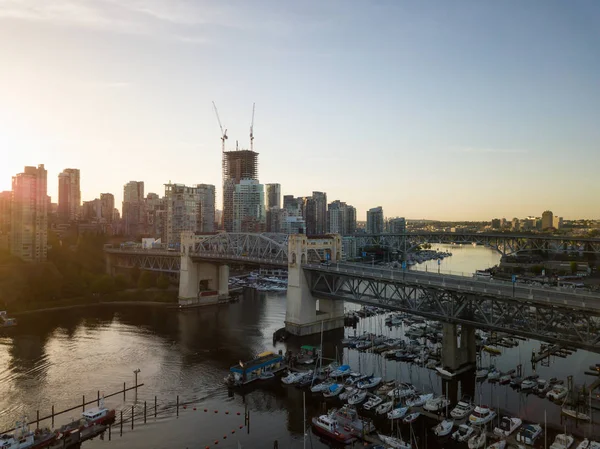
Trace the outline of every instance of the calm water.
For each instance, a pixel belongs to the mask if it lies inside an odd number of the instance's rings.
[[[279,382],[258,385],[242,394],[228,392],[222,382],[229,366],[265,350],[296,350],[302,343],[318,342],[320,336],[273,345],[272,333],[283,325],[286,303],[285,295],[250,295],[236,304],[178,312],[162,308],[117,306],[55,312],[21,317],[19,328],[0,339],[0,426],[9,428],[24,414],[32,418],[39,409],[41,415],[49,414],[52,404],[58,410],[81,403],[83,394],[90,399],[95,398],[98,390],[107,394],[133,384],[135,369],[140,368],[139,381],[145,384],[137,393],[128,392],[125,401],[121,395],[105,401],[130,416],[132,403],[137,406],[135,430],[126,423],[123,436],[114,428],[112,441],[96,439],[83,445],[89,448],[195,448],[214,447],[237,448],[238,440],[244,448],[273,447],[273,441],[278,440],[280,448],[302,448],[302,390],[282,386]],[[420,388],[440,392],[447,389],[452,396],[467,392],[485,403],[505,409],[528,420],[543,422],[545,410],[549,423],[560,424],[559,407],[536,396],[520,394],[505,386],[475,383],[471,377],[446,385],[431,371],[400,362],[386,361],[379,356],[341,348],[340,341],[344,334],[340,331],[325,335],[324,354],[331,358],[343,356],[355,369],[410,381]],[[599,359],[594,355],[579,350],[567,359],[553,358],[549,367],[536,366],[541,378],[574,376],[576,385],[593,380],[582,372]],[[453,247],[453,256],[444,260],[443,270],[471,272],[497,263],[498,256],[484,247]],[[494,362],[502,370],[513,369],[521,360],[527,375],[533,371],[529,361],[532,349],[539,349],[539,342],[529,341],[505,350]],[[370,330],[391,335],[402,335],[403,328],[390,330],[384,327],[382,316],[363,319],[356,331]],[[419,447],[441,447],[427,430],[435,423],[424,420],[414,426],[415,433],[420,439]],[[323,398],[306,394],[308,420],[323,410]],[[181,402],[193,402],[176,417],[174,406],[178,394]],[[241,428],[245,406],[250,412],[250,432]],[[311,432],[308,447],[326,447]],[[66,422],[80,411],[74,411],[57,418],[56,425]],[[148,424],[143,424],[143,401],[148,403]],[[154,396],[158,398],[159,417],[155,419],[153,414]],[[430,263],[432,268],[437,269],[437,262]],[[490,364],[487,355],[482,363]]]

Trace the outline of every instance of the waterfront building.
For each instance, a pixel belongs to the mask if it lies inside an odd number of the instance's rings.
[[[313,191],[312,196],[314,203],[314,208],[315,213],[314,220],[314,229],[316,235],[324,235],[327,231],[327,194],[324,192]]]
[[[541,222],[541,230],[544,230],[549,229],[553,227],[553,215],[552,211],[547,210],[543,212]]]
[[[366,214],[366,234],[382,234],[384,231],[384,219],[383,210],[381,206],[369,209]]]
[[[303,216],[303,198],[297,198],[292,195],[285,195],[283,198],[283,207],[289,216]]]
[[[186,185],[169,183],[165,185],[165,197],[162,203],[163,210],[166,210],[166,229],[163,233],[167,244],[172,245],[179,244],[181,233],[185,231],[198,232],[214,232],[215,208],[215,189],[213,185],[203,184],[199,184],[191,187]],[[164,220],[164,214],[162,217],[159,211],[158,218]]]
[[[96,199],[89,201],[84,201],[82,206],[81,217],[80,217],[83,221],[94,222],[99,223],[102,217],[102,204],[100,199]]]
[[[358,251],[356,242],[356,238],[352,236],[342,236],[342,259],[345,260],[356,258],[358,254]]]
[[[144,193],[144,181],[131,181],[124,185],[124,191],[122,207],[122,214],[124,230],[125,234],[129,236],[136,236],[145,232]]]
[[[268,211],[274,207],[281,208],[281,185],[277,183],[271,183],[265,185],[266,191],[266,210]]]
[[[146,195],[143,211],[144,209],[145,216],[145,234],[151,236],[156,239],[161,238],[166,239],[167,211],[167,203],[166,198],[162,198],[156,193],[151,192]]]
[[[286,216],[284,219],[281,230],[281,232],[288,234],[301,234],[305,233],[305,229],[306,225],[305,220],[300,216]]]
[[[327,212],[327,232],[332,233],[337,233],[343,235],[351,235],[355,233],[356,229],[356,209],[352,206],[348,205],[340,200],[336,200],[329,204]]]
[[[60,221],[64,223],[72,221],[76,221],[79,217],[81,202],[80,179],[80,169],[67,168],[58,175],[58,216]]]
[[[110,193],[100,193],[101,211],[101,218],[107,223],[113,223],[113,212],[115,205],[114,195]]]
[[[266,211],[266,231],[276,233],[282,232],[282,225],[284,221],[287,216],[286,210],[279,207],[272,207]]]
[[[406,232],[406,221],[404,217],[396,217],[398,218],[393,218],[389,219],[388,224],[389,232],[393,234],[402,234]]]
[[[48,219],[47,215],[49,200],[47,193],[47,172],[42,163],[38,167],[28,166],[24,168],[24,172],[16,175],[12,179],[11,225],[10,249],[12,254],[25,261],[34,262],[44,262],[47,257],[47,243]]]
[[[232,232],[236,229],[235,218],[235,209],[237,209],[239,214],[242,210],[246,210],[244,206],[239,204],[235,205],[236,187],[243,181],[255,181],[258,185],[258,153],[250,150],[238,150],[234,151],[226,151],[222,152],[223,164],[223,227],[225,231]],[[241,222],[254,222],[252,216],[238,216],[238,229]],[[245,195],[243,191],[247,190],[247,187],[242,187],[238,189],[238,198]],[[262,202],[263,218],[264,216],[264,185],[263,187]]]
[[[264,195],[264,185],[253,179],[241,179],[239,183],[234,185],[233,200],[233,227],[232,232],[265,232],[266,228],[266,219]]]

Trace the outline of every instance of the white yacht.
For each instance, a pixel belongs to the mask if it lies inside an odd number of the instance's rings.
[[[487,438],[487,434],[483,431],[476,435],[473,435],[468,441],[468,448],[471,449],[478,449],[483,448],[486,444]]]
[[[433,398],[429,400],[423,405],[423,409],[433,412],[437,412],[442,410],[450,404],[450,401],[444,396],[438,396],[440,397]]]
[[[472,403],[467,401],[463,399],[463,400],[459,401],[455,407],[451,410],[450,415],[452,418],[459,419],[465,418],[467,416],[473,411],[475,407]]]
[[[568,390],[566,386],[558,384],[559,385],[554,385],[551,390],[546,393],[546,397],[552,400],[557,401],[562,399],[566,397],[568,393]]]
[[[504,416],[501,420],[500,425],[494,428],[494,434],[503,437],[507,437],[510,435],[520,427],[523,421],[520,418]]]
[[[441,422],[433,428],[433,431],[436,436],[441,437],[449,435],[452,431],[452,430],[454,423],[452,420],[444,420]]]
[[[484,425],[493,420],[496,416],[496,412],[488,407],[486,406],[477,406],[474,410],[469,417],[469,422],[473,425]]]
[[[459,425],[458,429],[452,434],[452,438],[457,441],[460,442],[468,441],[471,437],[475,431],[475,428],[465,423],[466,424],[463,424]]]
[[[550,447],[550,449],[567,449],[573,444],[574,440],[574,439],[571,435],[563,434],[558,434],[555,439],[555,440]]]
[[[424,405],[428,401],[432,399],[433,399],[433,393],[427,393],[429,394],[424,394],[416,396],[412,398],[410,398],[405,401],[407,406],[410,407],[419,407]]]
[[[541,435],[542,431],[542,427],[538,424],[526,424],[521,428],[517,434],[516,438],[517,442],[523,443],[529,445],[533,445],[536,439]]]

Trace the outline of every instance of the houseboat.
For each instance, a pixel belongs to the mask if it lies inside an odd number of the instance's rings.
[[[260,354],[255,358],[249,361],[244,362],[240,361],[237,365],[230,367],[230,374],[225,378],[225,382],[229,385],[236,386],[241,386],[246,385],[256,380],[260,379],[263,373],[276,373],[286,368],[282,354],[276,354],[270,351],[267,351]]]

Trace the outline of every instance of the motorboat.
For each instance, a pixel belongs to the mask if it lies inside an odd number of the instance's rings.
[[[458,429],[453,433],[452,434],[452,438],[457,441],[460,442],[468,441],[471,437],[475,431],[475,428],[465,423],[458,426]]]
[[[489,371],[487,368],[480,368],[476,370],[475,375],[476,379],[481,380],[487,378]]]
[[[405,442],[402,438],[397,438],[384,435],[380,434],[378,434],[379,439],[388,446],[393,448],[396,449],[412,449],[412,447],[410,443],[409,442]]]
[[[510,383],[511,379],[511,375],[509,374],[504,374],[503,376],[502,374],[498,380],[498,381],[500,385],[505,385]]]
[[[335,384],[335,382],[331,381],[326,381],[313,385],[310,389],[312,393],[321,393],[328,390],[331,386]]]
[[[459,401],[455,407],[451,410],[450,415],[453,418],[458,419],[462,419],[469,415],[473,411],[475,407],[469,400],[462,399],[464,400]]]
[[[383,399],[379,396],[373,395],[372,394],[364,405],[363,403],[363,408],[366,410],[370,410],[374,408],[379,406],[383,401]]]
[[[443,420],[443,421],[436,425],[433,429],[434,434],[439,437],[443,437],[449,435],[452,431],[454,423],[452,420]]]
[[[273,372],[267,371],[265,371],[261,373],[259,377],[260,380],[270,380],[274,378],[275,378],[275,374]]]
[[[521,426],[522,422],[520,418],[504,416],[501,420],[500,424],[494,428],[494,434],[503,437],[508,437]]]
[[[339,399],[342,401],[347,401],[349,397],[359,390],[357,388],[350,386],[345,386],[344,391],[339,395]]]
[[[404,417],[407,413],[409,409],[408,407],[397,407],[393,409],[387,414],[388,419],[393,420],[400,419]]]
[[[550,447],[550,449],[567,449],[573,444],[574,440],[574,439],[571,435],[565,434],[558,434],[555,439],[555,440]]]
[[[501,372],[494,368],[490,370],[487,376],[488,381],[498,381],[501,376]]]
[[[520,386],[521,390],[530,390],[537,386],[537,379],[530,377],[528,377],[521,382]]]
[[[367,393],[365,390],[358,390],[348,397],[348,401],[347,399],[349,405],[357,405],[362,403],[366,399]]]
[[[411,384],[401,383],[400,385],[388,393],[388,397],[389,396],[396,399],[403,399],[416,393],[415,387]]]
[[[556,401],[560,400],[564,398],[568,395],[568,388],[563,385],[557,384],[553,386],[551,390],[546,393],[546,397],[552,400]]]
[[[588,415],[582,412],[572,409],[563,407],[561,410],[561,413],[566,416],[580,421],[591,421],[591,417]]]
[[[323,435],[331,439],[344,444],[350,444],[356,439],[349,430],[347,430],[331,416],[327,415],[322,415],[318,417],[312,418],[312,426],[314,431]]]
[[[526,424],[521,427],[516,436],[517,442],[523,443],[529,445],[533,445],[536,439],[541,435],[542,431],[542,427],[538,424]]]
[[[483,448],[486,444],[487,438],[487,434],[483,431],[473,436],[468,440],[468,448],[471,449],[478,449]]]
[[[549,382],[543,379],[538,379],[536,385],[533,389],[535,393],[541,396],[545,396],[548,391],[550,390],[551,386]]]
[[[496,412],[488,407],[486,406],[477,406],[474,410],[469,417],[469,422],[473,425],[479,426],[484,425],[493,420],[496,416]]]
[[[340,384],[334,384],[329,387],[329,389],[323,392],[323,396],[327,398],[332,397],[338,396],[342,391],[344,389],[344,385]]]
[[[438,412],[442,410],[448,406],[451,402],[444,396],[439,396],[429,400],[423,405],[423,409],[429,411],[434,412]]]
[[[394,380],[382,383],[376,391],[376,394],[381,395],[387,394],[395,388],[396,384]]]
[[[590,440],[586,437],[577,447],[576,449],[600,449],[600,443],[596,442],[597,441]]]
[[[112,422],[115,420],[116,413],[115,409],[109,409],[105,407],[104,398],[102,397],[99,402],[98,406],[82,412],[82,418],[86,421],[87,425],[91,426],[96,425],[103,425],[107,423]]]
[[[329,376],[333,378],[349,376],[352,372],[350,366],[348,365],[342,365],[330,372]]]
[[[505,449],[507,444],[506,441],[507,440],[502,439],[488,446],[487,449]]]
[[[381,383],[382,379],[381,377],[371,377],[364,380],[360,381],[356,384],[359,389],[369,389],[377,387],[380,383]]]
[[[303,376],[307,374],[306,372],[290,372],[288,375],[281,378],[282,383],[286,384],[287,385],[291,385],[299,381]]]
[[[418,417],[422,414],[419,412],[415,412],[405,416],[403,419],[403,423],[408,424],[412,423],[418,419]]]
[[[387,402],[380,404],[376,409],[376,414],[381,415],[386,414],[390,411],[392,410],[393,405],[393,401],[387,401]]]
[[[29,429],[28,421],[25,416],[21,421],[17,421],[16,426],[12,434],[5,433],[0,436],[0,448],[5,449],[32,449],[45,448],[49,446],[57,440],[57,433],[52,432],[48,429],[37,429],[33,431]]]
[[[361,437],[375,431],[375,426],[371,421],[360,417],[355,407],[353,406],[345,405],[339,409],[334,409],[328,414],[332,417],[340,424],[346,428],[350,428],[354,436]]]
[[[429,394],[424,394],[416,396],[410,398],[405,401],[406,406],[411,407],[418,407],[422,406],[428,401],[432,399],[433,399],[433,393],[427,393]]]

